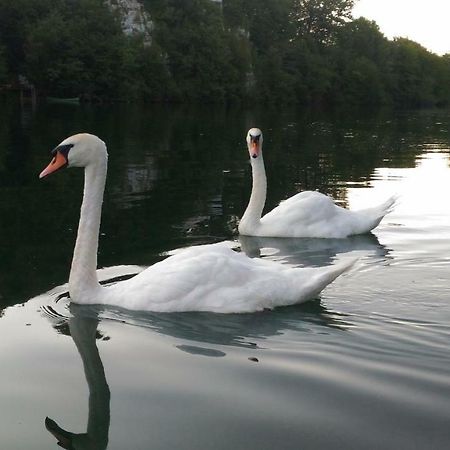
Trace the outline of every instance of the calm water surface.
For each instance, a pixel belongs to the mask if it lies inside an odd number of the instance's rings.
[[[58,449],[44,422],[47,416],[72,434],[72,447],[78,449],[301,449],[450,449],[450,228],[450,116],[448,111],[366,112],[340,111],[330,115],[300,111],[111,106],[84,106],[41,104],[34,108],[0,96],[0,266],[0,449]],[[97,134],[108,143],[110,159],[100,243],[99,265],[112,268],[99,273],[106,280],[140,270],[133,265],[148,266],[181,247],[227,239],[251,256],[267,258],[289,265],[322,266],[350,256],[360,256],[356,268],[325,289],[319,298],[303,305],[254,314],[226,315],[203,313],[156,314],[71,305],[65,293],[81,198],[82,172],[68,170],[42,182],[36,177],[49,160],[49,151],[66,136],[83,130]],[[250,126],[260,126],[265,133],[264,146],[269,185],[268,208],[301,189],[319,189],[347,207],[362,208],[377,204],[393,193],[401,195],[399,205],[372,234],[340,240],[304,239],[237,239],[236,222],[245,208],[250,189],[250,174],[244,138]]]

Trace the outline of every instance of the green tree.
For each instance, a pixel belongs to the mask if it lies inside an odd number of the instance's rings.
[[[5,55],[5,51],[4,47],[0,44],[0,85],[6,81],[8,72],[7,69],[7,65]]]
[[[121,66],[122,77],[119,95],[120,99],[135,100],[163,101],[169,98],[169,91],[168,87],[170,83],[169,76],[161,49],[155,43],[151,46],[145,46],[141,37],[128,37],[123,47]]]
[[[362,17],[350,22],[347,22],[340,27],[336,35],[336,48],[342,52],[340,56],[346,56],[351,58],[363,56],[379,66],[385,63],[388,56],[388,50],[389,42],[386,37],[382,34],[378,26],[374,21],[370,21]]]
[[[434,104],[439,100],[436,96],[436,85],[437,81],[434,66],[439,57],[431,53],[418,44],[408,39],[402,38],[394,40],[391,46],[390,69],[389,73],[392,92],[391,93],[393,99],[396,104],[403,106],[417,106]]]
[[[233,96],[240,95],[235,90],[243,81],[245,77],[246,67],[242,67],[242,48],[238,39],[230,38],[230,34],[224,27],[222,12],[220,6],[208,0],[194,0],[187,2],[180,0],[166,0],[164,4],[160,1],[158,9],[154,9],[156,20],[155,40],[166,53],[168,70],[173,81],[172,97],[179,100],[216,101],[223,101]]]
[[[344,24],[351,19],[351,11],[354,5],[354,0],[293,0],[291,15],[291,19],[295,25],[295,29],[297,37],[310,38],[321,44],[328,44],[333,42],[335,37],[336,31]]]
[[[353,104],[381,104],[386,102],[386,95],[380,71],[376,65],[369,59],[363,56],[361,56],[348,60],[348,63],[343,70],[339,72],[336,82],[333,87],[333,101],[342,102]]]
[[[223,0],[223,11],[224,21],[227,27],[238,29],[248,30],[249,24],[247,12],[248,0]]]
[[[67,2],[59,9],[52,10],[47,16],[30,26],[25,45],[25,57],[28,76],[38,89],[51,95],[64,96],[75,96],[80,95],[92,99],[110,96],[114,97],[117,91],[121,69],[120,62],[124,38],[119,24],[115,17],[100,0],[80,0],[76,2]]]
[[[250,39],[256,50],[260,53],[266,53],[272,48],[282,48],[289,39],[292,33],[289,16],[292,0],[280,0],[276,1],[270,0],[247,0],[247,8],[245,12],[248,18]]]
[[[351,21],[352,0],[223,0],[222,5],[210,0],[142,0],[151,15],[154,26],[151,46],[145,45],[141,36],[127,36],[121,31],[119,12],[112,12],[104,0],[0,0],[0,83],[23,74],[44,94],[68,97],[80,95],[86,99],[140,101],[222,102],[248,98],[269,102],[320,104],[345,102],[366,104],[393,103],[399,106],[442,105],[450,104],[450,56],[439,57],[408,39],[387,40],[375,23],[362,18]]]
[[[59,10],[62,6],[65,0],[41,0],[37,1],[31,0],[0,0],[0,44],[4,44],[6,63],[10,72],[14,74],[24,73],[25,56],[24,49],[29,27],[47,15],[53,10]]]
[[[332,51],[332,58],[334,66],[334,75],[333,88],[331,93],[332,101],[365,104],[379,104],[387,102],[388,98],[387,94],[388,84],[386,77],[386,62],[389,57],[389,42],[380,31],[376,23],[363,18],[359,18],[342,26],[336,36],[336,43]]]
[[[283,69],[283,62],[282,57],[275,47],[271,47],[266,54],[259,56],[256,62],[256,66],[257,90],[257,94],[256,98],[258,101],[284,103],[294,103],[296,100],[294,93],[294,78]]]
[[[291,41],[284,56],[283,66],[285,71],[289,73],[294,80],[295,97],[298,102],[305,104],[322,104],[326,102],[330,91],[333,74],[333,67],[330,63],[329,55],[325,54],[317,49],[316,45],[308,39],[298,39]]]
[[[440,58],[436,63],[437,67],[436,70],[436,95],[438,99],[438,105],[442,106],[446,106],[450,105],[450,54],[446,54]]]

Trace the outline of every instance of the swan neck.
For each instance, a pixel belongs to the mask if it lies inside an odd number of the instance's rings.
[[[241,226],[245,229],[249,226],[253,227],[259,224],[265,203],[266,200],[267,184],[266,174],[262,154],[256,159],[251,159],[252,173],[252,190],[248,206],[241,220]]]
[[[69,281],[69,291],[72,299],[79,303],[83,303],[82,298],[88,292],[100,287],[96,274],[97,262],[98,240],[101,217],[101,210],[105,185],[107,169],[107,164],[106,159],[89,165],[85,169],[85,177],[83,198],[80,215],[80,219]]]

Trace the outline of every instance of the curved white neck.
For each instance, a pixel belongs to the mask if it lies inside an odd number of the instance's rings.
[[[97,265],[97,259],[98,241],[101,216],[101,212],[107,169],[107,159],[86,166],[85,171],[84,193],[77,236],[69,279],[69,292],[74,301],[82,303],[88,292],[92,295],[92,291],[100,289],[96,273]]]
[[[266,176],[262,152],[259,157],[255,159],[251,158],[252,174],[252,191],[248,206],[240,222],[239,231],[244,235],[248,228],[249,227],[253,228],[259,224],[266,199],[267,185]]]

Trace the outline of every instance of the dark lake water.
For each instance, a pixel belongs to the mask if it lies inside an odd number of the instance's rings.
[[[0,96],[0,399],[0,449],[58,449],[55,438],[44,428],[46,416],[71,433],[74,449],[221,449],[226,450],[321,449],[450,449],[450,111],[338,111],[327,114],[302,110],[176,107],[86,106],[41,103],[34,107]],[[132,265],[149,266],[181,247],[227,240],[250,254],[292,265],[323,266],[345,257],[359,256],[356,268],[326,288],[318,299],[302,305],[251,314],[173,313],[132,313],[117,309],[70,305],[65,294],[81,200],[82,171],[71,169],[40,182],[37,175],[49,161],[49,151],[64,138],[81,130],[96,134],[108,143],[109,169],[101,230],[99,266],[112,268],[101,273],[103,280],[139,270]],[[317,189],[332,196],[341,204],[357,209],[375,205],[394,193],[401,197],[398,206],[370,235],[341,239],[297,239],[237,240],[237,221],[246,207],[252,183],[244,135],[251,126],[262,127],[268,180],[268,209],[296,191]]]

